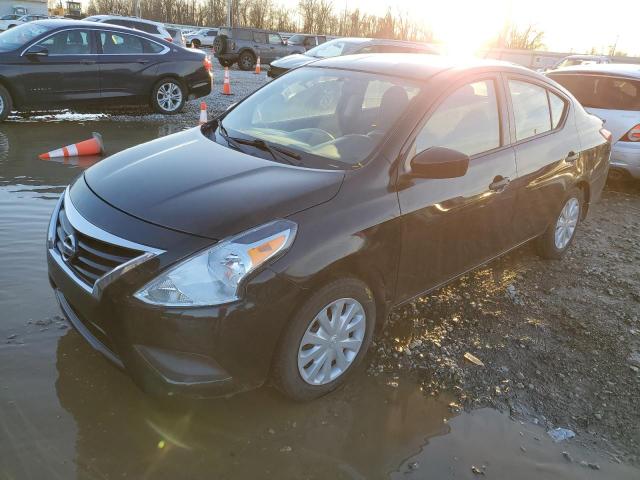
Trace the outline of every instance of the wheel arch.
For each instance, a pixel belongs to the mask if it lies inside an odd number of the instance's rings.
[[[12,103],[14,108],[21,106],[22,100],[16,91],[11,83],[5,77],[0,75],[0,84],[10,93]]]

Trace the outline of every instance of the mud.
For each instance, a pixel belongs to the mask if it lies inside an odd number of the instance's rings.
[[[457,401],[450,408],[469,410],[488,405],[548,428],[563,427],[577,432],[576,442],[597,447],[615,461],[628,461],[637,465],[640,459],[640,242],[640,183],[608,186],[600,203],[593,206],[586,221],[580,225],[575,242],[567,256],[559,261],[541,260],[532,245],[527,245],[438,291],[394,312],[382,339],[377,342],[369,369],[372,375],[391,375],[410,371],[429,397],[444,391],[454,392]],[[480,366],[463,358],[468,351],[485,365]]]

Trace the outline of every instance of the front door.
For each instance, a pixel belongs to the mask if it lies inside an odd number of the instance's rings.
[[[454,87],[435,109],[417,135],[400,174],[399,187],[399,198],[402,215],[403,236],[398,285],[398,300],[405,300],[442,283],[494,257],[513,245],[513,231],[511,226],[515,203],[515,191],[510,181],[516,177],[515,155],[508,143],[504,127],[507,115],[503,100],[502,87],[497,77],[488,76]],[[446,147],[470,155],[469,169],[463,177],[450,179],[423,179],[410,177],[409,181],[402,182],[402,174],[410,172],[410,160],[415,154],[432,147]]]
[[[46,55],[32,56],[24,54],[25,63],[24,74],[22,78],[26,101],[30,104],[35,105],[46,104],[50,106],[58,104],[62,105],[85,100],[94,100],[99,98],[99,78],[96,53],[90,30],[76,29],[68,29],[56,33],[40,41],[37,45],[46,49]]]

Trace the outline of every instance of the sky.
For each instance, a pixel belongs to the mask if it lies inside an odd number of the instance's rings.
[[[632,0],[579,0],[370,0],[334,0],[334,6],[342,10],[346,4],[350,10],[357,7],[371,13],[384,14],[390,6],[393,12],[407,12],[416,20],[421,21],[432,28],[439,40],[457,47],[467,47],[470,40],[485,42],[496,35],[509,17],[518,25],[533,25],[544,32],[544,42],[547,50],[585,52],[594,47],[608,54],[609,47],[617,41],[617,48],[630,54],[640,56],[640,22]],[[280,0],[283,4],[295,6],[298,0]]]

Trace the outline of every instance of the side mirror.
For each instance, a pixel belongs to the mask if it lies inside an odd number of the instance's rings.
[[[464,176],[468,170],[469,160],[469,156],[461,152],[443,147],[431,147],[417,154],[411,161],[411,176],[422,178],[439,179],[455,178]]]
[[[48,56],[49,53],[47,48],[40,45],[32,45],[25,53],[25,55],[30,57],[43,56]]]

